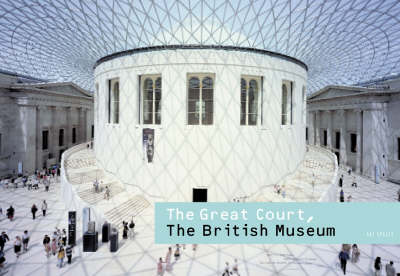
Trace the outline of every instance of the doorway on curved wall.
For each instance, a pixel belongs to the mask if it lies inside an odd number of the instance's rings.
[[[207,202],[207,196],[208,190],[204,188],[200,189],[201,188],[193,188],[193,202]]]
[[[336,154],[338,165],[340,164],[340,153],[338,152],[334,152],[335,156]]]

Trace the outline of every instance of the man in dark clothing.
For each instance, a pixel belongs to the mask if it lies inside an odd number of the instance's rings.
[[[343,176],[342,174],[339,180],[339,187],[342,187],[343,185]]]
[[[344,193],[343,189],[341,189],[340,194],[340,202],[344,202]]]
[[[347,260],[349,259],[349,255],[346,251],[342,250],[339,254],[340,264],[341,262],[341,267],[344,273],[345,274],[346,274],[346,270]]]
[[[31,208],[32,215],[33,217],[33,221],[35,219],[35,215],[38,209],[37,208],[35,204],[33,204]]]
[[[7,217],[8,217],[11,222],[12,220],[13,219],[15,210],[14,209],[11,205],[7,210]]]
[[[10,240],[8,236],[5,232],[2,232],[0,238],[0,251],[2,252],[4,249],[5,243]]]
[[[72,247],[70,244],[66,249],[66,255],[68,260],[68,264],[71,264],[72,258]]]

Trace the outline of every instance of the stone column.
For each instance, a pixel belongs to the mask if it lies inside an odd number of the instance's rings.
[[[56,157],[55,156],[56,147],[58,146],[58,142],[57,127],[56,128],[57,124],[56,114],[57,110],[55,106],[49,106],[48,108],[51,112],[51,123],[49,126],[49,132],[48,145],[49,153],[53,154],[52,155],[52,158]]]
[[[315,143],[318,147],[319,146],[321,145],[320,138],[320,133],[321,133],[320,129],[321,121],[320,123],[321,117],[321,111],[318,110],[314,113],[316,114],[315,119],[315,132],[316,136],[315,139]]]
[[[333,117],[333,112],[329,110],[325,112],[327,113],[328,119],[327,136],[327,147],[328,149],[332,149],[332,139]]]
[[[67,120],[66,139],[65,143],[69,149],[72,145],[72,111],[72,107],[68,107],[66,108]]]
[[[346,111],[344,110],[339,110],[339,114],[340,118],[339,122],[340,124],[340,164],[342,165],[346,165],[347,163],[347,157],[346,144],[347,128],[346,115]]]
[[[362,118],[362,111],[360,110],[356,110],[357,125],[357,129],[356,152],[356,173],[361,173],[361,159],[362,151],[361,147],[362,139],[362,123],[363,125]]]
[[[315,127],[314,124],[315,122],[314,117],[314,113],[313,111],[309,111],[308,114],[309,118],[308,135],[308,141],[309,145],[314,145],[315,143],[315,135],[314,131]]]
[[[36,109],[36,129],[35,133],[36,139],[36,162],[35,169],[42,169],[43,166],[42,161],[42,139],[41,125],[41,121],[43,114],[42,115],[44,107],[40,106],[37,106]]]

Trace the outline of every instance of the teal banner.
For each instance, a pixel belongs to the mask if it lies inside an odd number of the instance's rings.
[[[355,244],[400,244],[400,203],[164,203],[155,203],[155,242],[159,244],[308,244],[338,244],[342,243]]]

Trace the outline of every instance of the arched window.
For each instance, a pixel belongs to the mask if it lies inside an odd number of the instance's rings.
[[[284,125],[288,124],[287,123],[287,119],[288,113],[287,107],[288,95],[287,88],[286,84],[283,84],[282,87],[282,120],[281,124]]]
[[[119,123],[119,79],[110,79],[109,82],[108,104],[108,123],[117,124]]]
[[[162,78],[158,75],[149,75],[147,76],[142,76],[141,80],[144,80],[141,85],[142,89],[142,99],[143,99],[142,103],[143,109],[142,120],[143,124],[161,124],[161,107],[162,85]]]
[[[213,124],[213,97],[214,83],[212,75],[202,74],[198,74],[200,75],[189,76],[188,91],[188,125],[209,125]]]
[[[241,78],[241,83],[240,100],[241,104],[240,123],[242,125],[257,125],[259,111],[259,105],[260,83],[261,79],[262,78],[247,76]]]

